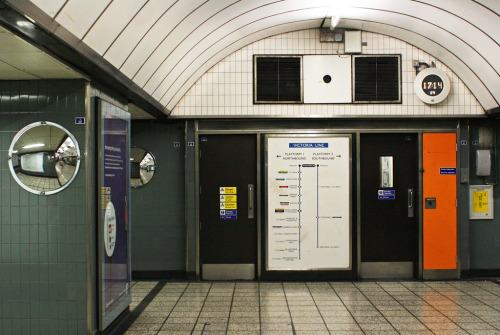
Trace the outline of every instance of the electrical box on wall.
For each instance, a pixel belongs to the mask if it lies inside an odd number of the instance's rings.
[[[477,150],[476,153],[476,175],[479,176],[490,176],[491,174],[491,151],[489,150]]]
[[[347,55],[307,55],[303,57],[304,98],[304,103],[352,103],[351,84],[351,56]]]
[[[345,31],[344,35],[345,43],[345,53],[361,53],[362,51],[361,31]]]

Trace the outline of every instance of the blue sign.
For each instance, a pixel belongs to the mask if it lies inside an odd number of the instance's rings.
[[[289,148],[328,148],[328,143],[289,143]]]
[[[467,145],[467,140],[461,140],[461,145]]]
[[[220,210],[220,218],[221,220],[230,219],[237,219],[237,210]]]
[[[85,124],[85,117],[75,117],[75,124]]]
[[[378,190],[378,199],[381,200],[395,200],[395,190]]]
[[[440,168],[440,174],[443,175],[456,175],[456,168]]]

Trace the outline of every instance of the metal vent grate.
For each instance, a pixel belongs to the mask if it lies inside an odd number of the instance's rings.
[[[360,57],[354,57],[354,102],[401,102],[400,85],[400,56],[382,56],[368,57],[362,56]]]
[[[255,67],[255,73],[256,77],[254,81],[255,89],[255,93],[254,98],[256,103],[271,102],[269,103],[284,102],[302,102],[301,71],[301,57],[276,57],[256,56],[254,61]]]

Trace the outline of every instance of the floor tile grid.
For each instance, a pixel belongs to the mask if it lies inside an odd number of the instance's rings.
[[[175,310],[176,307],[181,300],[184,294],[188,288],[189,286],[189,284],[185,286],[184,289],[173,306],[172,307],[165,319],[161,325],[160,330],[164,329],[165,325],[169,319],[169,318]],[[191,330],[192,333],[196,324],[196,323],[195,324]],[[168,296],[168,292],[164,295],[167,296]],[[200,312],[201,314],[201,309]],[[167,289],[168,291],[168,288]]]
[[[425,330],[420,330],[414,329],[412,330],[417,331],[421,334],[435,334],[435,332],[431,330],[426,322],[422,322],[415,310],[413,311],[409,309],[396,297],[388,290],[387,291],[387,286],[385,287],[378,282],[376,284],[385,292],[395,300],[399,306],[400,306],[417,320],[419,325],[425,326]],[[402,292],[409,292],[422,301],[423,304],[428,304],[423,300],[410,289],[402,285],[401,285],[406,290]],[[403,327],[399,327],[395,326],[391,319],[389,322],[401,333],[405,333]],[[407,329],[405,330],[409,331],[412,329]],[[432,308],[429,304],[428,306]],[[407,322],[410,320],[406,320]]]
[[[320,307],[319,309],[318,302],[320,302],[316,300],[312,290],[311,289],[313,285],[311,284],[306,283],[306,287],[308,291],[310,296],[311,296],[314,303],[314,305],[319,312],[321,318],[327,329],[329,333],[330,334],[331,334],[331,330],[324,316],[321,312]],[[332,291],[336,294],[334,290]],[[339,296],[337,295],[336,295],[337,297]]]
[[[278,294],[282,294],[290,321],[289,328],[294,321],[294,316],[302,306],[304,311],[315,312],[321,319],[322,326],[327,326],[325,330],[311,329],[306,327],[316,328],[308,324],[302,324],[306,328],[299,329],[294,325],[291,331],[275,331],[264,329],[265,323],[272,320],[263,318],[263,307],[267,303],[261,299],[265,294],[268,283],[254,283],[250,285],[256,289],[257,295],[249,288],[245,288],[247,284],[237,283],[216,283],[220,288],[214,288],[214,283],[204,283],[205,287],[210,287],[201,295],[203,301],[193,326],[189,330],[161,331],[145,331],[140,334],[293,334],[405,334],[412,335],[437,334],[441,335],[452,334],[479,334],[483,335],[500,334],[497,330],[487,329],[472,329],[466,330],[443,313],[450,309],[463,308],[448,298],[447,294],[460,293],[464,296],[468,296],[483,305],[497,313],[498,309],[487,304],[465,291],[444,283],[438,288],[420,282],[398,283],[347,283],[343,285],[329,283],[325,292],[320,291],[325,287],[320,287],[323,283],[277,283],[280,287]],[[390,326],[392,330],[365,329],[364,331],[336,331],[329,329],[326,317],[320,304],[326,304],[330,307],[341,307],[334,304],[340,303],[345,311],[349,313],[351,319],[356,323],[356,327],[361,327],[354,314],[360,308],[364,309],[369,308],[385,318],[385,326]],[[200,321],[207,303],[215,303],[210,310],[218,310],[219,301],[227,304],[228,310],[224,330],[204,332],[205,326]],[[395,303],[398,310],[403,310],[416,318],[421,326],[426,326],[425,330],[398,329],[393,321],[384,314],[384,308],[395,309]],[[432,315],[438,315],[456,328],[452,329],[437,329],[433,332],[429,330],[426,323],[417,318],[423,315],[422,311],[430,311]],[[248,319],[256,323],[254,328],[241,328],[231,329],[229,324],[239,317],[253,316],[253,311],[257,311],[258,317]],[[188,298],[188,286],[198,286],[192,283],[186,284],[169,313],[164,317],[162,327],[166,324],[182,298]],[[406,308],[401,297],[407,300],[410,293],[415,303]],[[434,307],[420,296],[426,294],[436,303]],[[254,303],[255,307],[241,307],[245,301]],[[491,292],[477,285],[476,290],[486,292],[488,296]],[[327,296],[331,292],[335,293],[331,298]],[[377,302],[377,299],[386,299],[386,301]],[[446,308],[442,311],[433,307]],[[499,297],[493,293],[491,298]],[[245,321],[244,317],[237,322]],[[347,298],[342,299],[341,293]],[[349,301],[349,294],[353,296]],[[325,301],[335,299],[339,301]],[[253,295],[257,300],[251,299]],[[495,292],[500,291],[491,289]]]
[[[479,335],[480,331],[479,329],[472,330],[465,328],[464,323],[459,321],[465,320],[465,317],[456,314],[462,309],[465,310],[455,302],[434,287],[436,285],[441,285],[442,282],[429,283],[431,284],[423,283],[419,283],[428,289],[423,291],[424,298],[414,292],[423,302],[427,304],[443,317],[444,317],[449,321],[443,322],[432,322],[432,319],[427,325],[434,333],[447,335],[445,334],[470,334]],[[442,290],[443,288],[449,289],[444,286],[440,286]],[[459,318],[452,318],[455,314]],[[468,310],[467,313],[471,313]]]
[[[411,313],[426,325],[434,334],[443,335],[453,335],[470,334],[467,330],[461,327],[452,319],[448,313],[443,313],[447,310],[443,308],[455,308],[454,304],[451,300],[444,296],[440,298],[436,299],[436,290],[430,286],[422,282],[415,283],[411,282],[403,282],[402,285],[406,287],[420,302],[421,305],[424,304],[428,306],[427,308],[421,308],[421,310],[410,310]],[[446,304],[442,305],[444,301]]]
[[[460,324],[459,325],[470,333],[475,335],[480,333],[489,334],[500,334],[500,304],[499,304],[497,308],[484,301],[479,299],[469,292],[473,292],[476,290],[463,290],[452,282],[446,283],[455,289],[479,303],[480,304],[472,304],[469,300],[469,304],[457,302],[457,306],[478,318],[482,322],[464,322],[468,319],[459,319]],[[500,302],[500,296],[485,289],[473,282],[469,282],[459,286],[465,287],[465,285],[472,287],[477,287],[480,291],[484,291],[497,297],[499,302]],[[483,315],[477,313],[481,311],[482,305],[486,306],[491,310],[489,311],[485,309]],[[450,299],[440,291],[434,290],[445,298]],[[490,321],[492,320],[497,322]],[[480,307],[473,307],[478,306]]]
[[[350,306],[345,305],[360,327],[364,334],[378,334],[380,333],[389,335],[390,334],[399,334],[399,332],[387,318],[367,296],[367,295],[353,283],[352,287],[350,290],[353,299]],[[340,288],[336,288],[332,286],[336,292],[345,303],[340,294],[339,295]],[[362,307],[363,306],[369,306],[370,308]],[[369,304],[360,304],[364,302]],[[383,321],[378,318],[382,317]],[[330,286],[334,284],[330,282]],[[368,312],[370,311],[375,312],[375,313]]]
[[[339,295],[338,293],[332,285],[332,283],[328,283],[329,287],[338,298],[342,305],[349,314],[352,319],[355,323],[358,328],[360,329],[362,334],[364,334],[364,332],[363,332],[360,324],[358,321],[349,309],[348,307]]]

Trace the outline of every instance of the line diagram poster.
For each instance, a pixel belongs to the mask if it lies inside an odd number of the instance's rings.
[[[296,137],[268,136],[267,142],[267,270],[306,270],[351,269],[350,174],[350,136],[334,136],[316,137],[308,136]]]

